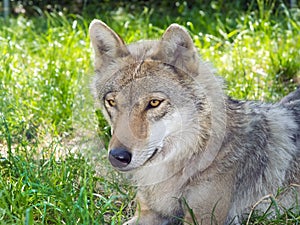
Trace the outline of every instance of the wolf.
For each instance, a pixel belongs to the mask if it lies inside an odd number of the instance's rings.
[[[203,224],[240,224],[255,204],[257,210],[266,210],[269,206],[269,202],[261,201],[266,195],[276,199],[280,208],[294,208],[299,199],[300,169],[300,89],[295,91],[277,103],[269,103],[235,100],[226,95],[224,91],[224,83],[210,64],[202,61],[190,35],[184,27],[176,24],[170,25],[159,40],[144,40],[126,45],[120,36],[100,20],[95,19],[90,24],[89,33],[94,53],[95,74],[92,84],[94,95],[105,117],[111,126],[112,136],[109,143],[108,158],[112,166],[126,175],[129,180],[137,187],[137,208],[134,217],[123,224],[132,225],[136,224],[143,225],[191,224],[195,220]],[[282,190],[279,196],[277,190]]]

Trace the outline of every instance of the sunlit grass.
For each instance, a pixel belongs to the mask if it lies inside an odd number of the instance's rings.
[[[103,147],[108,142],[109,130],[99,111],[95,112],[89,90],[89,81],[93,73],[91,57],[92,52],[87,34],[88,26],[91,19],[84,19],[80,16],[44,13],[43,17],[29,19],[24,17],[12,18],[8,21],[0,20],[0,153],[3,158],[1,162],[0,193],[0,218],[1,224],[119,224],[132,214],[134,191],[108,165]],[[233,6],[224,12],[217,4],[211,3],[209,11],[195,7],[191,9],[184,3],[178,5],[177,13],[161,18],[161,9],[151,9],[146,7],[134,13],[125,8],[94,16],[102,19],[125,39],[128,43],[142,39],[159,38],[169,24],[175,22],[185,26],[189,31],[204,60],[211,61],[227,82],[229,94],[235,98],[273,101],[277,100],[295,88],[299,81],[300,55],[300,9],[289,10],[282,3],[279,7],[259,1],[255,1],[258,6],[257,10],[253,8],[245,12]],[[268,223],[266,218],[260,217],[250,220],[252,224],[282,224],[283,217],[278,221]],[[286,213],[292,224],[299,221],[299,216]],[[95,141],[97,129],[104,142],[102,145]]]
[[[86,76],[91,73],[90,52],[88,38],[86,34],[86,24],[79,18],[74,18],[73,22],[69,22],[64,16],[56,15],[49,16],[41,21],[35,20],[29,20],[21,17],[17,19],[12,19],[1,26],[5,29],[1,29],[1,79],[0,83],[1,87],[1,109],[10,126],[16,127],[18,130],[22,129],[26,132],[34,132],[42,126],[55,134],[66,131],[71,128],[72,112],[77,103],[75,98],[78,91],[86,85],[84,81]],[[37,133],[33,133],[32,137],[35,137]],[[19,133],[22,137],[25,133]]]

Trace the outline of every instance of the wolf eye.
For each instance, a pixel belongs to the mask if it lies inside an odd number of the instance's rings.
[[[159,106],[161,104],[162,100],[154,99],[153,99],[149,101],[148,108],[155,108]]]
[[[110,107],[111,106],[112,107],[116,106],[116,103],[114,99],[108,99],[107,101]]]

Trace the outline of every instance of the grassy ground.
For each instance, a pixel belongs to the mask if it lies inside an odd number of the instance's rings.
[[[104,147],[107,143],[109,129],[101,116],[96,116],[88,86],[88,82],[92,74],[91,51],[87,30],[91,18],[74,15],[50,14],[45,13],[39,18],[26,18],[21,16],[7,21],[0,19],[0,152],[2,159],[0,165],[0,224],[119,224],[132,214],[134,190],[107,165]],[[246,10],[242,10],[242,6],[229,3],[222,8],[217,1],[203,7],[190,7],[185,3],[178,3],[175,9],[161,19],[161,8],[140,7],[133,10],[129,6],[106,13],[99,12],[95,17],[102,19],[123,36],[126,41],[130,42],[143,38],[158,38],[170,23],[177,22],[187,27],[204,59],[212,62],[219,72],[227,81],[229,95],[240,99],[244,98],[269,101],[275,101],[294,89],[299,84],[300,70],[300,9],[289,10],[284,4],[270,1],[257,0]],[[267,211],[264,216],[253,216],[248,224],[299,224],[300,216],[287,211],[271,221],[266,220]]]

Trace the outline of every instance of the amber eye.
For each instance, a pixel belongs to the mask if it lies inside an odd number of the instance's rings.
[[[162,100],[155,99],[151,99],[153,100],[150,100],[149,104],[149,108],[153,108],[157,107],[161,104]]]
[[[116,106],[116,103],[114,99],[108,99],[107,101],[110,107],[111,106],[112,107]]]

